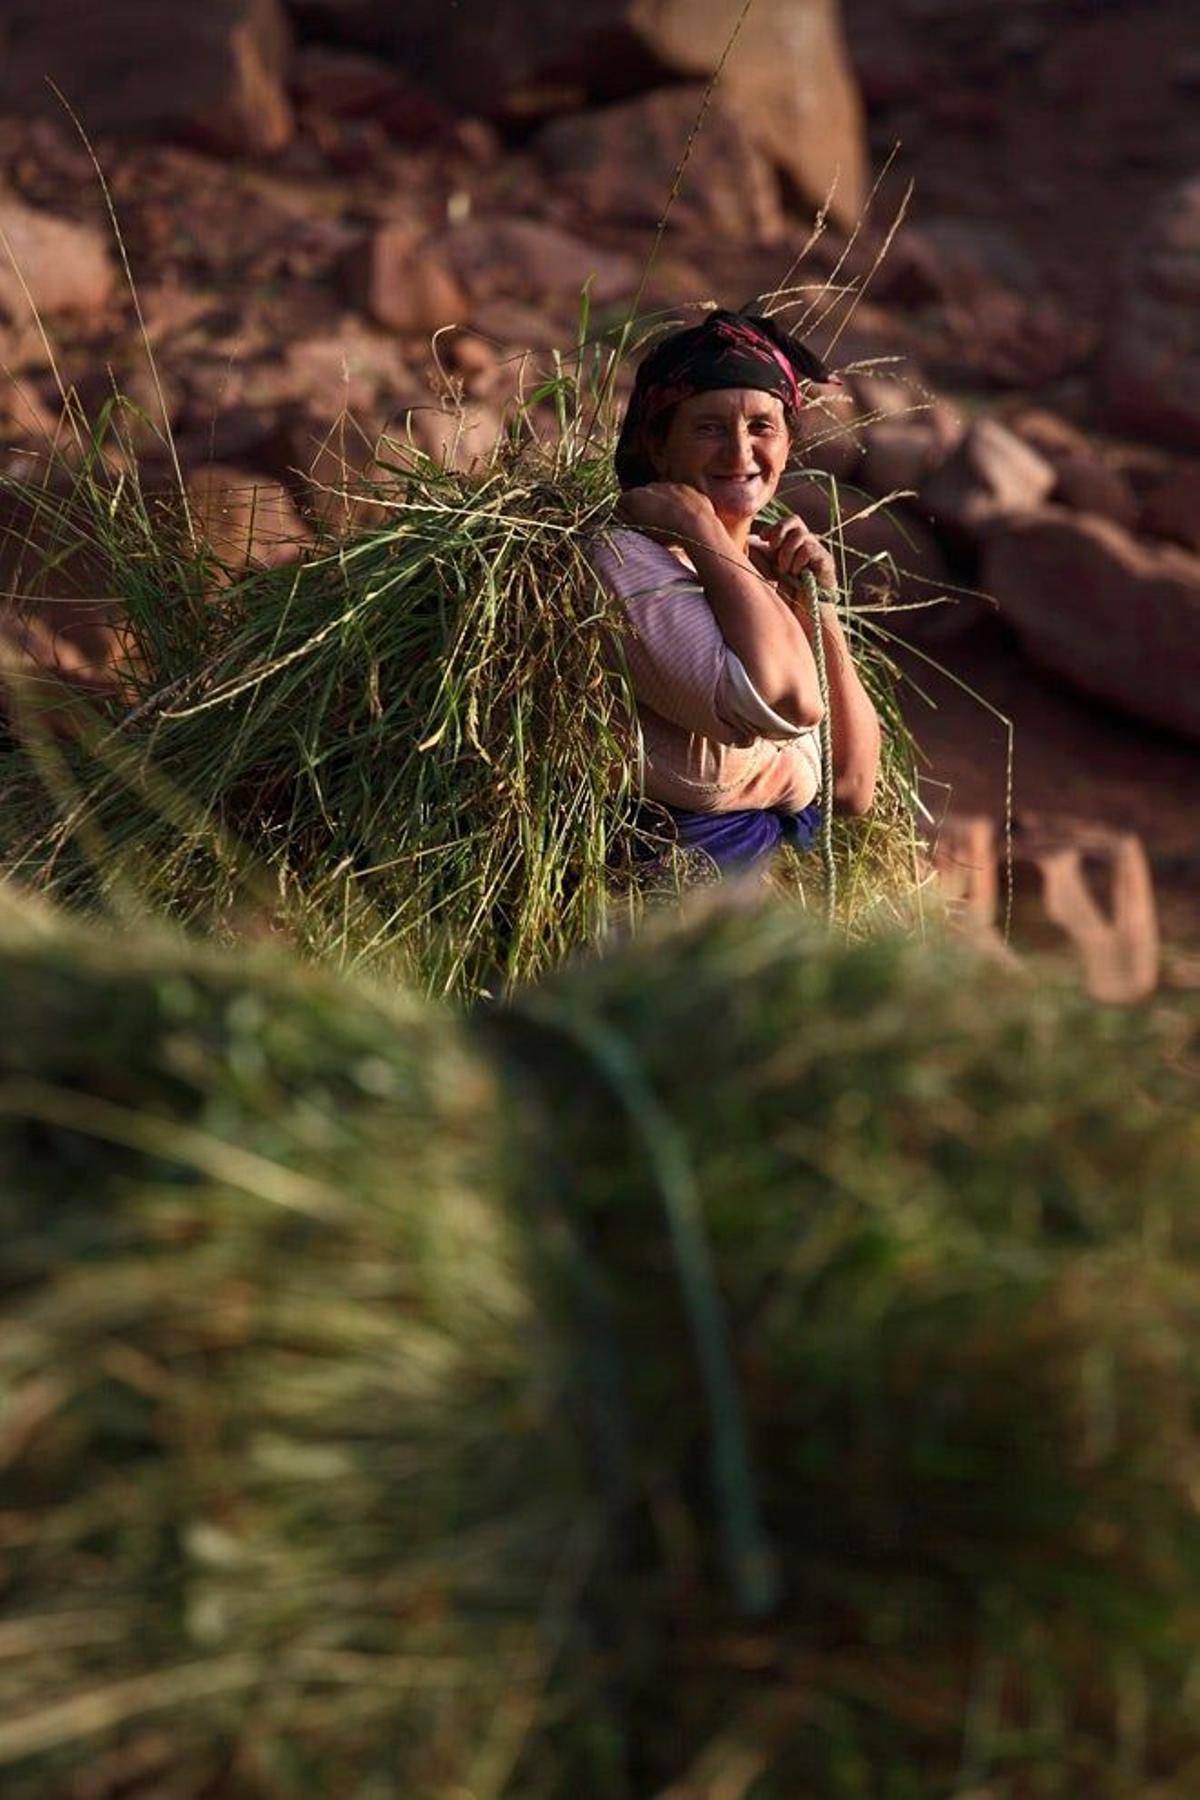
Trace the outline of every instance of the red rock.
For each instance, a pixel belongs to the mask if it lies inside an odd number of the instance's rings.
[[[453,134],[455,123],[448,112],[390,63],[352,51],[321,45],[305,45],[297,52],[290,69],[291,88],[298,106],[306,112],[335,120],[375,123],[394,139],[411,146],[444,140]]]
[[[338,536],[379,518],[378,512],[370,503],[369,490],[377,475],[378,428],[375,423],[345,415],[330,419],[299,406],[286,409],[281,418],[269,464],[282,475],[297,499],[302,520],[314,522],[323,532]]]
[[[40,315],[91,314],[110,302],[116,286],[115,269],[103,234],[92,226],[75,223],[0,196],[0,310],[19,327],[31,322],[31,309]]]
[[[503,382],[503,370],[495,349],[482,337],[471,332],[461,331],[449,335],[441,344],[440,360],[449,377],[460,385],[463,393],[470,398],[481,399],[494,392]]]
[[[474,218],[448,230],[429,247],[444,260],[475,305],[501,297],[535,303],[555,299],[576,302],[587,282],[593,303],[603,304],[635,291],[641,271],[633,257],[592,247],[580,238],[528,218]]]
[[[33,485],[25,488],[0,484],[0,696],[0,709],[19,732],[27,726],[74,736],[81,724],[80,697],[96,698],[121,690],[126,652],[119,629],[120,609],[111,599],[95,597],[112,593],[111,573],[81,521],[70,521],[61,484],[54,482],[43,457],[32,466],[15,472]]]
[[[1097,822],[1052,816],[1021,814],[1016,821],[1013,837],[1014,869],[1020,885],[1022,875],[1036,884],[1044,917],[1067,936],[1080,960],[1085,988],[1094,999],[1111,1004],[1130,1004],[1145,999],[1158,986],[1159,934],[1153,887],[1145,851],[1139,837]],[[1099,892],[1094,884],[1093,873],[1099,877]]]
[[[120,682],[115,669],[121,654],[117,633],[109,633],[109,657],[93,667],[86,665],[40,616],[22,616],[7,608],[0,610],[0,716],[17,735],[35,740],[48,734],[65,739],[80,737],[95,703],[119,692]]]
[[[689,136],[704,101],[704,87],[689,85],[656,91],[618,105],[558,119],[543,127],[532,145],[550,180],[594,217],[627,223],[655,225],[661,216]],[[689,157],[680,192],[669,214],[672,225],[712,231],[727,239],[771,243],[783,236],[785,228],[778,178],[736,114],[717,101],[711,107]]]
[[[560,326],[534,307],[515,300],[497,298],[474,306],[472,313],[472,323],[478,332],[516,353],[548,349],[561,344],[563,335]]]
[[[928,106],[929,115],[938,130],[949,132],[990,133],[995,131],[1003,118],[1003,101],[998,95],[965,89],[935,88],[929,97]]]
[[[863,446],[863,460],[857,478],[868,491],[880,497],[904,490],[915,490],[943,462],[963,436],[963,425],[952,406],[933,395],[922,379],[873,374],[853,374],[848,381],[860,411],[855,430]]]
[[[948,814],[940,821],[933,847],[933,863],[943,897],[946,901],[953,920],[971,932],[985,932],[994,925],[999,894],[998,851],[994,822],[988,816]]]
[[[457,109],[492,118],[536,118],[579,109],[588,102],[627,98],[631,91],[681,80],[708,81],[728,48],[739,9],[725,0],[527,0],[520,6],[497,7],[488,0],[409,0],[400,8],[390,0],[305,0],[305,11],[336,25],[337,37],[388,50],[402,67],[419,69],[430,90]],[[743,120],[761,149],[809,204],[821,202],[837,181],[831,215],[842,225],[857,220],[869,186],[869,169],[859,94],[847,59],[838,0],[757,0],[746,15],[721,73],[722,98]]]
[[[1102,349],[1098,382],[1099,396],[1107,417],[1119,426],[1179,449],[1200,450],[1200,174],[1172,189],[1152,216],[1142,237],[1132,247],[1120,281]]]
[[[865,106],[871,111],[924,99],[936,77],[934,69],[889,10],[881,10],[868,21],[850,20],[847,33],[849,53]]]
[[[152,0],[54,0],[6,0],[0,15],[0,111],[60,113],[61,104],[46,83],[52,78],[90,133],[156,132],[181,136],[210,148],[233,154],[276,151],[292,133],[292,115],[283,84],[291,39],[281,0],[206,0],[202,6],[178,8]]]
[[[1103,519],[1045,507],[997,521],[986,533],[981,586],[994,597],[1033,660],[1095,698],[1155,724],[1200,738],[1200,560],[1172,547],[1150,545]]]
[[[1049,495],[1055,484],[1055,471],[1046,459],[993,418],[981,417],[972,423],[958,446],[920,489],[919,503],[939,527],[973,539],[990,520],[1007,513],[1024,510],[1037,505]]]
[[[48,406],[36,387],[28,382],[10,380],[0,386],[0,448],[7,452],[15,445],[31,445],[45,453],[56,439],[60,413]]]
[[[959,341],[959,359],[992,385],[1025,389],[1053,381],[1083,365],[1095,350],[1098,335],[1090,322],[1074,317],[1048,297],[1031,298],[999,288],[981,291],[965,309],[951,309],[951,325]]]
[[[206,414],[202,408],[186,408],[175,436],[176,452],[185,471],[215,463],[228,465],[257,464],[260,454],[275,439],[279,423],[278,411],[270,408],[239,405]]]
[[[1144,498],[1139,528],[1147,534],[1179,544],[1191,550],[1200,552],[1200,463],[1193,462],[1177,465],[1151,488]]]
[[[468,300],[437,247],[423,243],[419,234],[404,224],[390,224],[375,231],[349,256],[343,273],[349,302],[369,314],[376,322],[396,332],[427,337],[444,326],[463,323],[468,311]]]
[[[501,432],[500,414],[488,405],[471,404],[460,408],[425,407],[413,409],[410,416],[411,438],[416,447],[434,460],[450,468],[465,471],[485,461],[497,443]]]
[[[848,387],[862,419],[889,420],[899,418],[911,418],[915,411],[928,404],[927,396],[917,382],[911,382],[899,376],[875,373],[853,373],[848,378]]]
[[[235,579],[249,566],[280,567],[296,560],[311,536],[296,510],[288,490],[279,482],[250,471],[215,464],[193,471],[186,483],[191,515],[199,533],[222,565],[217,576],[219,586]]]
[[[1039,407],[1024,407],[1006,415],[1005,422],[1008,428],[1052,463],[1086,454],[1092,442],[1085,432],[1061,415]]]
[[[929,220],[919,226],[905,226],[897,235],[881,265],[873,285],[876,299],[920,306],[933,303],[969,304],[977,295],[998,288],[1025,294],[1037,288],[1037,270],[1019,240],[1003,227],[943,216]]]
[[[503,151],[502,140],[497,130],[483,118],[459,118],[454,120],[450,130],[450,145],[471,163],[489,168],[493,167],[501,158]]]
[[[953,443],[937,423],[921,417],[907,420],[890,420],[864,430],[864,453],[859,479],[868,492],[879,497],[900,493],[915,493],[947,457]]]
[[[246,404],[277,404],[288,400],[300,403],[330,422],[345,413],[364,417],[391,410],[416,398],[419,391],[401,348],[393,337],[347,315],[331,330],[296,339],[286,346],[282,363],[266,362],[259,365],[255,382],[248,383],[245,392]]]
[[[1010,416],[1006,421],[1009,427],[1053,466],[1058,480],[1049,498],[1071,509],[1103,516],[1131,530],[1137,527],[1139,508],[1138,496],[1123,461],[1095,444],[1083,431],[1058,415],[1034,407]]]
[[[1063,457],[1055,463],[1057,482],[1050,499],[1074,510],[1103,517],[1129,530],[1136,530],[1139,517],[1138,500],[1130,483],[1121,470],[1092,454]]]
[[[138,289],[141,312],[147,335],[153,345],[190,332],[217,309],[217,299],[214,293],[194,290],[182,284],[176,279],[169,278],[161,282],[139,283]]]

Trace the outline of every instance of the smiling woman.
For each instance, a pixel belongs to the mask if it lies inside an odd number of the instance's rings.
[[[643,730],[645,796],[668,810],[681,845],[705,851],[721,867],[760,862],[785,838],[807,848],[817,829],[821,767],[817,732],[824,710],[801,576],[807,569],[826,590],[834,587],[834,566],[826,549],[799,519],[787,518],[755,537],[753,522],[775,495],[791,449],[790,422],[805,402],[806,388],[833,379],[810,350],[765,318],[715,311],[700,325],[662,340],[640,366],[615,457],[622,495],[615,527],[593,548],[592,560],[604,584],[623,604],[629,628],[623,646]],[[839,810],[862,814],[871,805],[880,751],[879,721],[858,677],[833,605],[821,607],[834,769],[834,798]]]

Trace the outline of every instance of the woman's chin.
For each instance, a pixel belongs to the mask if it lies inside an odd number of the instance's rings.
[[[734,524],[744,524],[754,518],[768,502],[769,495],[760,481],[747,485],[743,492],[723,488],[707,489],[706,493],[719,520],[727,526]]]
[[[748,504],[737,506],[726,503],[719,504],[714,501],[714,510],[720,523],[728,529],[735,527],[746,527],[762,509],[761,504]]]

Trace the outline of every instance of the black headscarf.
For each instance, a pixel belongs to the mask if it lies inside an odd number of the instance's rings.
[[[699,325],[672,333],[657,344],[640,364],[623,423],[614,459],[619,486],[626,489],[655,481],[656,474],[648,452],[647,431],[669,408],[699,393],[721,389],[749,388],[777,395],[789,411],[803,404],[803,384],[837,382],[817,356],[769,317],[720,310],[709,313]]]

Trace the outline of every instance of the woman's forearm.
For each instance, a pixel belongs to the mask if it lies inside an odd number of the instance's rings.
[[[753,685],[767,705],[800,729],[819,723],[823,712],[818,675],[812,647],[803,625],[772,583],[760,576],[740,554],[718,520],[700,524],[685,544],[726,643],[742,662]]]
[[[831,742],[834,771],[834,793],[837,810],[860,815],[868,811],[873,801],[881,748],[881,732],[875,708],[861,682],[835,606],[825,602],[819,607],[829,695]],[[811,618],[802,611],[798,612],[808,634],[813,630]]]

